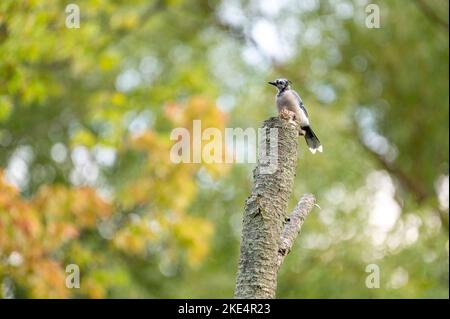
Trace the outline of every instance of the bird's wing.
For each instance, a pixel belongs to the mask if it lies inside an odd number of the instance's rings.
[[[297,93],[296,91],[292,90],[292,91],[296,98],[298,102],[300,107],[303,111],[308,118],[309,116],[307,112],[306,108],[303,103],[301,98],[300,97]]]

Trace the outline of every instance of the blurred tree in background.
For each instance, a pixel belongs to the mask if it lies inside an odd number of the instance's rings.
[[[243,204],[250,191],[252,164],[174,164],[169,161],[170,133],[176,127],[192,128],[192,120],[202,119],[202,127],[259,127],[263,119],[275,115],[274,90],[265,83],[277,77],[288,77],[305,102],[326,152],[314,156],[306,152],[302,141],[295,193],[314,192],[322,209],[313,211],[280,274],[278,297],[305,298],[448,297],[448,130],[448,1],[380,1],[381,29],[365,27],[367,0],[199,1],[174,0],[142,1],[85,0],[72,2],[80,6],[80,28],[66,28],[66,1],[7,0],[0,2],[0,293],[1,297],[232,297],[234,287]],[[81,289],[65,288],[65,265],[76,263],[81,269]],[[381,288],[369,290],[365,284],[367,264],[380,266]]]

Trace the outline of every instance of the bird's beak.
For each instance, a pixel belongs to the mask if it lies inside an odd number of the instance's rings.
[[[270,81],[267,83],[275,86],[276,86],[276,83],[271,81]]]

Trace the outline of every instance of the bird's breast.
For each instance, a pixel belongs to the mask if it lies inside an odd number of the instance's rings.
[[[280,95],[276,97],[276,102],[279,113],[282,109],[286,109],[295,113],[297,119],[300,123],[300,125],[305,126],[309,125],[309,120],[307,116],[300,107],[299,102],[295,94],[290,91],[285,91],[287,92],[284,92]]]
[[[278,108],[287,108],[293,112],[297,112],[299,107],[298,102],[295,96],[295,95],[288,91],[286,92],[285,92],[279,96],[277,96],[277,104]]]

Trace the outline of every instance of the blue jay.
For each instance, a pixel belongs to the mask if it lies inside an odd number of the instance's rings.
[[[278,91],[276,95],[276,106],[281,117],[287,113],[293,113],[295,121],[299,122],[301,128],[300,135],[304,135],[307,144],[310,151],[314,154],[318,151],[323,152],[323,147],[311,127],[307,111],[300,97],[296,91],[292,90],[290,86],[291,82],[286,79],[278,79],[267,83],[277,87]]]

